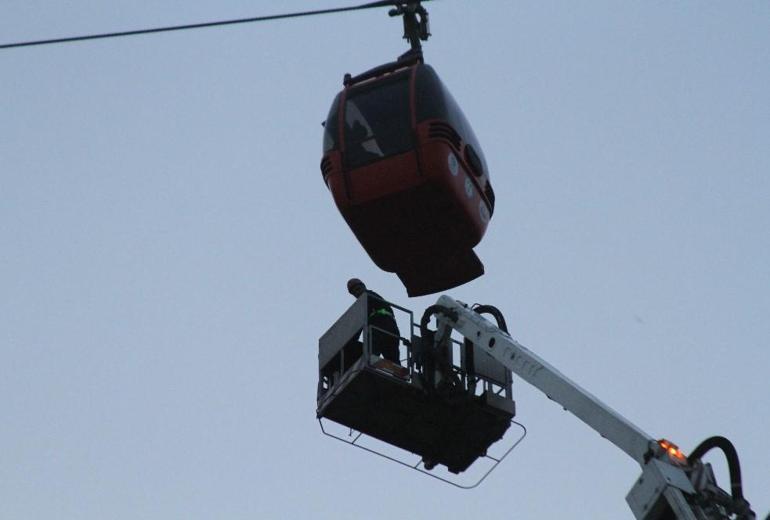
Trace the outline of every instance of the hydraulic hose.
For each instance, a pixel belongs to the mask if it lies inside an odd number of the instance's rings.
[[[726,457],[730,474],[732,497],[737,500],[743,498],[741,475],[740,465],[737,452],[733,444],[726,438],[722,436],[713,436],[700,443],[691,453],[688,457],[688,462],[692,463],[700,458],[713,448],[721,448]]]
[[[731,493],[733,501],[732,511],[737,514],[739,519],[754,520],[755,514],[751,509],[749,502],[744,499],[742,488],[742,483],[740,465],[737,452],[733,444],[726,438],[722,436],[714,436],[705,440],[696,447],[688,457],[688,462],[691,463],[702,458],[707,452],[714,448],[718,448],[722,450],[727,460],[731,484]]]
[[[484,313],[492,315],[496,319],[498,327],[502,330],[507,333],[509,332],[503,315],[501,311],[497,308],[491,305],[478,305],[472,308],[476,313],[480,314],[484,314]]]
[[[420,331],[422,336],[425,337],[429,331],[428,330],[428,325],[432,316],[438,314],[443,314],[451,319],[456,320],[457,316],[456,312],[449,308],[441,305],[432,305],[426,309],[420,322]]]

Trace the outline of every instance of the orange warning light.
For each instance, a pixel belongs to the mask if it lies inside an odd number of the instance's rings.
[[[678,461],[682,462],[686,462],[686,457],[676,445],[665,439],[659,439],[658,443],[668,454],[672,458]]]

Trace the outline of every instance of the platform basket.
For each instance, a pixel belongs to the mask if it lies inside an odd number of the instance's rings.
[[[408,317],[410,338],[400,337],[402,357],[400,365],[373,354],[371,342],[373,326],[367,322],[367,298],[365,294],[355,302],[319,340],[319,380],[317,400],[317,418],[324,418],[419,456],[427,470],[440,463],[453,473],[462,473],[479,458],[485,456],[489,447],[504,436],[515,414],[515,404],[511,397],[511,373],[498,366],[488,365],[478,354],[450,341],[443,347],[444,371],[438,376],[428,373],[426,367],[415,362],[415,352],[424,352],[429,348],[415,332],[411,311],[390,304]],[[467,371],[469,365],[474,366],[473,374]],[[475,364],[468,359],[476,354]],[[451,369],[446,368],[447,360]]]

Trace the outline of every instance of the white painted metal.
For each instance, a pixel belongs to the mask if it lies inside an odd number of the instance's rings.
[[[698,520],[684,498],[683,493],[693,495],[695,491],[691,483],[684,472],[679,468],[660,460],[653,458],[645,466],[643,472],[627,495],[626,500],[634,515],[638,519],[653,519],[658,518],[664,513],[665,505],[672,509],[680,520]],[[676,488],[671,492],[667,491],[671,488]],[[682,492],[676,492],[677,488]]]
[[[507,334],[475,312],[445,294],[436,303],[457,312],[458,320],[454,323],[443,317],[438,318],[439,327],[450,327],[478,345],[487,353],[520,377],[540,390],[549,398],[562,406],[634,459],[643,467],[645,463],[645,456],[656,443],[654,439],[589,392],[571,380],[541,358],[513,339]]]
[[[516,341],[509,335],[460,302],[445,295],[438,299],[437,304],[456,312],[457,320],[441,315],[437,316],[438,331],[437,338],[446,338],[455,330],[474,343],[484,352],[526,381],[540,390],[550,399],[558,403],[634,459],[642,468],[643,474],[632,489],[627,499],[636,518],[640,520],[657,520],[661,518],[670,518],[667,508],[680,520],[699,520],[704,517],[697,515],[687,502],[685,495],[694,492],[687,476],[682,468],[655,458],[662,453],[656,440],[538,356]]]

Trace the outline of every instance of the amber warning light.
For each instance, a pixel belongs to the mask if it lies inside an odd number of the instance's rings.
[[[660,439],[658,443],[662,449],[666,451],[669,456],[676,461],[684,463],[687,462],[687,458],[678,447],[678,446],[671,442],[665,439]]]

